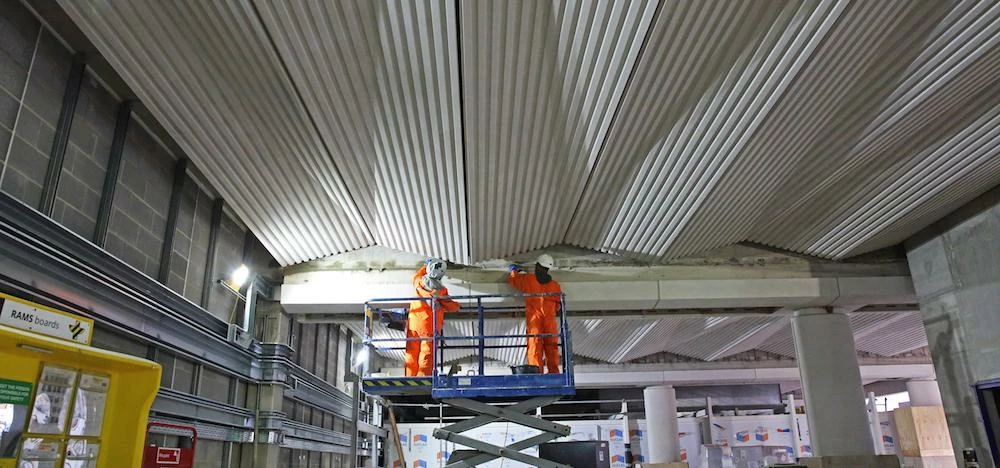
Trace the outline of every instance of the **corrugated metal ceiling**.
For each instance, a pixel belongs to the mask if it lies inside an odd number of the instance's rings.
[[[598,0],[592,1],[477,0],[397,2],[388,0],[165,2],[150,0],[111,2],[58,1],[279,262],[286,265],[376,244],[464,263],[505,256],[562,243],[645,258],[670,258],[747,240],[827,258],[842,258],[897,243],[1000,182],[1000,3],[979,1],[923,2]],[[670,330],[639,326],[647,335]]]

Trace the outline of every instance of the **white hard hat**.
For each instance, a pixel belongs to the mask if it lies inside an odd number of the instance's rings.
[[[538,258],[536,262],[539,265],[547,269],[550,269],[554,267],[554,259],[550,255],[546,254],[541,254]]]

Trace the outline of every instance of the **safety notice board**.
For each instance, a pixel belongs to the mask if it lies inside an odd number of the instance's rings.
[[[0,459],[0,468],[101,468],[140,466],[149,409],[159,388],[161,369],[155,362],[135,357],[89,347],[92,321],[3,296],[3,310],[16,320],[19,316],[27,323],[26,314],[34,314],[30,323],[46,330],[30,330],[27,326],[15,327],[0,322]],[[48,330],[50,336],[41,335]]]

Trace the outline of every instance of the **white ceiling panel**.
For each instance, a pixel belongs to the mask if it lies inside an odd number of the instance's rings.
[[[249,4],[242,2],[169,2],[151,1],[90,3],[64,0],[61,4],[189,156],[278,261],[287,264],[302,262],[334,252],[351,250],[373,244],[374,240],[363,220],[355,199],[337,170],[327,150],[320,144],[309,118],[283,68],[283,64],[268,43],[267,33]]]
[[[453,2],[318,2],[301,0],[282,2],[253,1],[303,99],[319,135],[353,194],[378,244],[404,251],[419,252],[461,263],[468,263],[467,230],[458,79],[457,33]]]
[[[660,209],[683,206],[684,197],[701,190],[700,180],[706,181],[716,174],[725,155],[713,148],[714,157],[704,152],[711,142],[704,138],[708,132],[718,133],[727,120],[712,121],[714,116],[724,116],[734,112],[734,105],[745,108],[750,103],[738,101],[750,85],[744,71],[755,69],[767,51],[761,42],[781,35],[779,30],[771,30],[775,20],[788,22],[795,7],[785,2],[758,3],[759,9],[749,2],[668,2],[663,3],[655,21],[650,28],[646,46],[632,75],[630,87],[619,108],[582,198],[568,236],[570,243],[617,252],[649,254],[665,234],[652,223]]]
[[[654,0],[573,2],[523,0],[519,1],[463,0],[461,4],[461,36],[466,149],[470,182],[468,189],[472,243],[475,258],[495,258],[562,242],[588,174],[597,158],[614,113],[620,102],[657,4]]]
[[[57,0],[279,263],[287,265],[376,244],[467,264],[565,243],[657,262],[746,240],[830,259],[841,259],[898,243],[1000,182],[1000,3],[971,0],[948,2],[879,1],[577,0],[268,1],[264,0],[92,2]],[[617,361],[646,351],[638,344],[605,356]],[[648,324],[635,332],[654,336],[670,329]]]

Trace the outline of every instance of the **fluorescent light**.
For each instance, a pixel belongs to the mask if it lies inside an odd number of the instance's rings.
[[[237,289],[242,287],[246,282],[249,277],[250,272],[247,266],[242,263],[237,269],[233,271],[230,280],[232,285]]]

